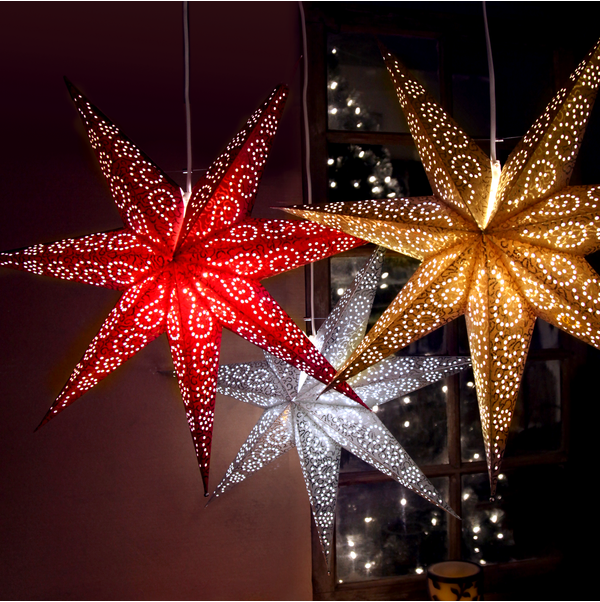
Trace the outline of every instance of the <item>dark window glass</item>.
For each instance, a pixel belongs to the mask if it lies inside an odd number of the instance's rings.
[[[489,481],[486,473],[462,476],[462,542],[464,558],[482,564],[505,562],[552,555],[558,551],[566,535],[564,522],[555,520],[554,514],[563,504],[568,491],[563,468],[558,465],[524,467],[502,474],[498,482],[497,494],[494,500],[489,499]],[[540,493],[550,486],[552,490],[551,503],[540,504]]]
[[[402,575],[422,573],[427,565],[446,559],[448,554],[447,513],[395,482],[388,482],[347,485],[339,488],[336,530],[336,569],[338,582],[359,581]],[[437,478],[430,481],[445,498],[448,493],[448,478]]]
[[[396,100],[395,90],[389,77],[376,40],[374,36],[361,34],[330,34],[328,38],[328,53],[327,57],[328,79],[327,89],[328,109],[328,128],[334,130],[342,130],[398,132],[408,132],[408,127]],[[397,36],[383,36],[381,41],[394,53],[400,56],[427,88],[439,98],[439,83],[437,53],[437,41],[430,39],[413,38]]]
[[[529,360],[526,365],[510,428],[505,457],[515,456],[559,449],[561,442],[561,381],[559,360],[537,361]],[[483,461],[485,457],[473,374],[471,369],[463,371],[460,376],[461,422],[461,452],[463,461]]]
[[[431,189],[424,170],[415,149],[408,146],[394,146],[343,144],[330,144],[328,152],[328,200],[332,202],[415,196],[431,196]]]

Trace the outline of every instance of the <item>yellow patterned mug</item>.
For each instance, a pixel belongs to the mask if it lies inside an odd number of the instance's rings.
[[[479,565],[464,561],[448,561],[435,564],[428,568],[427,577],[429,600],[482,600],[482,571]]]

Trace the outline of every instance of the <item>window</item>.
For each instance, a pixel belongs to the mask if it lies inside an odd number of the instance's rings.
[[[552,505],[538,503],[551,482],[556,501],[565,501],[569,475],[570,401],[574,373],[585,362],[586,347],[538,318],[531,346],[495,501],[489,499],[489,486],[472,372],[465,372],[379,407],[379,416],[463,520],[452,518],[348,453],[343,451],[336,521],[336,539],[332,573],[328,576],[316,534],[313,538],[313,582],[315,599],[417,599],[425,596],[424,571],[435,561],[462,558],[485,566],[486,591],[499,591],[506,586],[505,575],[511,574],[510,587],[564,565],[566,522],[556,522]],[[455,119],[487,151],[489,132],[489,87],[481,4],[473,3],[417,3],[309,3],[306,8],[309,66],[309,108],[313,202],[425,195],[432,194],[378,49],[378,39],[404,62]],[[594,43],[595,32],[561,39],[566,49],[540,32],[494,45],[493,17],[500,32],[516,15],[503,15],[497,2],[494,10],[489,10],[498,91],[499,157],[503,163],[558,87]],[[365,246],[332,258],[316,267],[316,318],[325,316],[373,250]],[[404,354],[469,355],[465,323],[462,317],[398,353]],[[377,319],[417,267],[419,262],[389,251],[371,322]],[[532,22],[531,7],[523,7],[519,27]],[[523,98],[532,99],[521,112],[514,108]],[[508,81],[512,84],[501,91],[499,83]],[[572,181],[585,177],[581,168]],[[585,147],[579,159],[584,165]]]

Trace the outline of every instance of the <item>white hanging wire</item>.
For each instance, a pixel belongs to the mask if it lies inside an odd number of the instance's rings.
[[[495,79],[487,16],[486,3],[482,0],[487,53],[490,88],[490,159],[492,180],[491,180],[484,227],[488,225],[492,219],[497,209],[498,198],[497,193],[501,172],[501,166],[496,154],[496,109],[495,86]]]
[[[487,16],[486,2],[483,0],[483,11],[485,31],[489,77],[490,99],[490,157],[494,163],[497,159],[496,152],[496,108],[495,79],[491,45]]]
[[[312,204],[312,188],[310,164],[310,148],[309,125],[307,105],[308,71],[306,21],[302,0],[298,4],[301,17],[303,53],[303,86],[302,99],[305,148],[306,195],[308,204]],[[500,164],[497,159],[496,144],[496,107],[495,78],[486,7],[486,2],[483,0],[483,9],[490,88],[490,156],[495,183],[493,193],[495,197],[495,190],[500,172]],[[310,318],[312,335],[316,334],[315,313],[315,290],[314,263],[310,263],[310,304],[311,314]],[[494,203],[490,203],[490,210],[494,204]]]
[[[186,148],[187,156],[186,179],[186,190],[184,196],[184,201],[186,205],[192,190],[192,153],[191,130],[190,88],[190,51],[189,28],[189,2],[183,1],[183,28],[184,50],[184,98],[186,121]]]
[[[303,58],[303,78],[302,107],[304,131],[305,149],[306,199],[307,197],[307,204],[312,204],[312,187],[310,163],[310,142],[307,100],[308,80],[307,39],[305,15],[302,0],[298,4],[300,12],[302,32]],[[317,333],[315,318],[315,285],[314,262],[309,265],[310,295],[310,313],[311,333],[313,336]]]

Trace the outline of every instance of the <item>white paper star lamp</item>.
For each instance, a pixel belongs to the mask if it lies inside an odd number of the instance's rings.
[[[600,349],[600,280],[583,256],[600,249],[600,186],[567,186],[600,82],[600,45],[596,45],[513,151],[501,171],[389,52],[382,51],[435,196],[313,205],[287,211],[422,260],[422,264],[332,381],[351,380],[354,375],[463,314],[466,319],[491,489],[494,494],[535,321],[537,316]]]
[[[374,413],[334,391],[322,394],[324,385],[296,368],[265,352],[266,361],[220,366],[217,391],[243,401],[266,409],[213,494],[218,496],[293,447],[297,447],[316,526],[328,565],[332,543],[341,451],[342,447],[438,506],[456,516],[401,446]],[[380,275],[384,252],[379,248],[354,280],[317,333],[315,345],[334,367],[340,367],[359,344],[365,333]],[[391,357],[353,377],[349,384],[370,408],[435,382],[470,365],[469,357]]]

